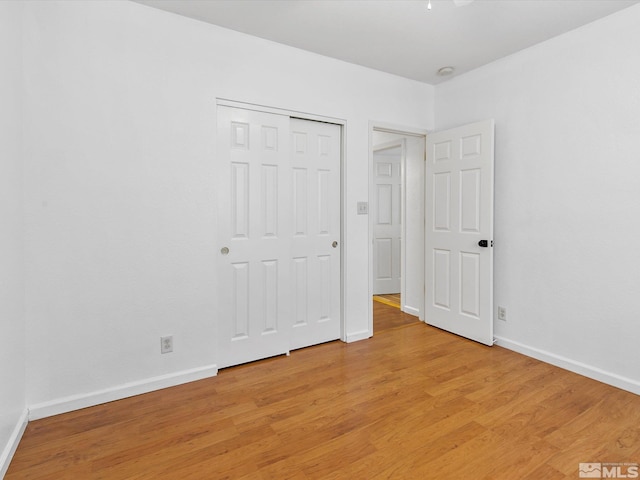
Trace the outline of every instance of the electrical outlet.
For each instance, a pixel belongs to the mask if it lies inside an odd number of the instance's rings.
[[[507,319],[507,314],[506,307],[499,306],[498,309],[498,319],[504,321],[508,320]]]
[[[169,353],[173,351],[173,336],[171,335],[167,336],[161,337],[161,354],[164,354]]]

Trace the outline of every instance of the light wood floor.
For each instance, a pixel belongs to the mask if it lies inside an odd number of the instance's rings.
[[[394,306],[397,308],[401,308],[401,294],[398,293],[394,294],[386,294],[374,295],[373,300],[392,306]]]
[[[399,310],[399,303],[397,307],[386,304],[382,304],[374,300],[373,304],[374,312],[374,335],[376,335],[383,331],[394,328],[401,327],[412,324],[420,324],[418,317],[407,314]]]
[[[280,357],[220,371],[216,377],[30,423],[5,479],[329,479],[485,479],[532,480],[577,479],[579,462],[640,462],[640,397],[497,347],[487,347],[415,322],[407,325],[379,328],[373,338],[351,344],[333,342],[293,352],[290,357]],[[400,313],[397,309],[377,303],[375,310],[386,309]]]

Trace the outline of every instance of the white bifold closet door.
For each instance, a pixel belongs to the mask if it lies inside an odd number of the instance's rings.
[[[218,216],[219,246],[218,257],[219,313],[218,366],[225,367],[285,353],[294,349],[340,338],[340,131],[339,125],[295,119],[288,116],[224,106],[218,106]]]

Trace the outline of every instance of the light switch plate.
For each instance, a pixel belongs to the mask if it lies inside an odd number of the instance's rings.
[[[368,202],[357,202],[357,214],[360,215],[364,215],[368,214]]]

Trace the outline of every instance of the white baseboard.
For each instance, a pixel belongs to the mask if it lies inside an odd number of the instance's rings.
[[[28,417],[29,413],[26,408],[20,416],[12,433],[5,447],[0,453],[0,479],[4,477],[9,467],[11,461],[19,444],[28,423]]]
[[[612,373],[565,357],[501,337],[496,336],[496,344],[508,349],[531,357],[590,378],[639,395],[640,395],[640,382],[635,380]]]
[[[363,330],[363,331],[347,334],[346,339],[346,343],[350,343],[366,339],[371,337],[372,335],[370,331],[368,330]]]
[[[420,317],[420,309],[405,305],[402,310],[404,312],[411,315],[418,317]]]
[[[218,371],[217,364],[150,378],[135,382],[131,382],[110,388],[83,394],[79,394],[29,406],[29,421],[68,412],[137,395],[202,379],[216,376]]]

